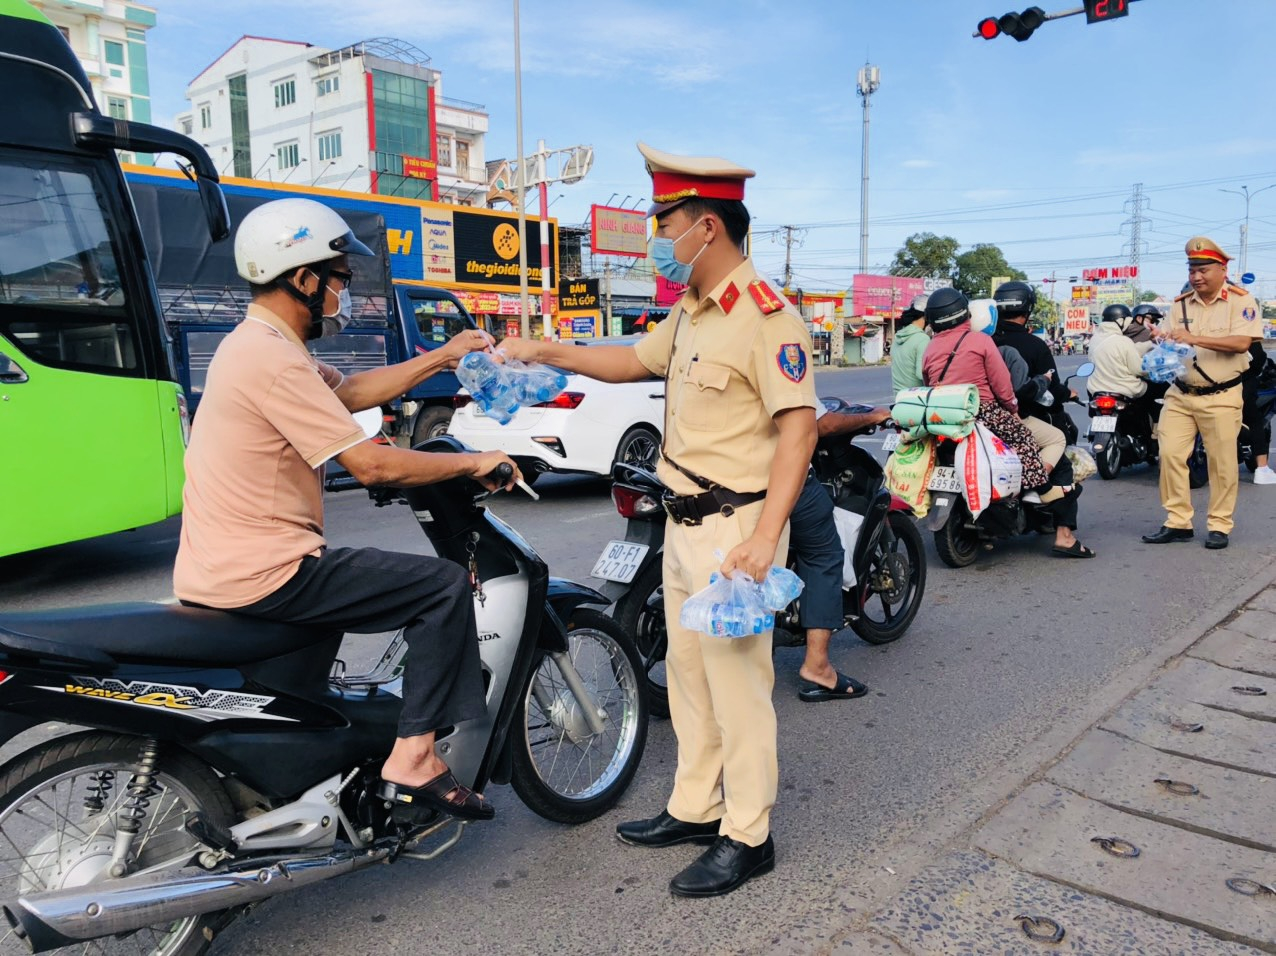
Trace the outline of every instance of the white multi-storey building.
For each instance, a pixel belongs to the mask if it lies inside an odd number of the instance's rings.
[[[102,112],[116,118],[151,123],[151,115],[146,32],[156,24],[156,8],[127,0],[31,0],[33,4],[60,30],[77,56],[89,80],[97,103]],[[124,158],[150,163],[150,156],[125,154]]]
[[[487,184],[483,147],[489,117],[481,105],[442,98],[442,73],[430,66],[430,58],[409,43],[383,38],[363,41],[332,51],[302,42],[244,36],[195,78],[185,91],[192,110],[176,117],[176,128],[206,145],[215,163],[228,175],[483,206]]]

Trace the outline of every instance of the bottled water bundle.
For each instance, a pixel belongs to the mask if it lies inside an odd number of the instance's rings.
[[[718,637],[737,638],[764,633],[774,627],[774,612],[783,609],[800,594],[803,584],[796,574],[785,568],[773,567],[763,582],[759,583],[740,571],[731,579],[714,572],[707,588],[686,599],[680,615],[680,624],[687,629]]]
[[[471,352],[462,358],[456,370],[457,377],[486,415],[503,425],[508,424],[519,408],[551,401],[567,387],[566,375],[546,366],[526,364],[513,359],[499,364],[486,352]]]
[[[1164,339],[1142,357],[1142,369],[1151,381],[1160,383],[1169,382],[1186,375],[1186,363],[1196,356],[1192,346]]]

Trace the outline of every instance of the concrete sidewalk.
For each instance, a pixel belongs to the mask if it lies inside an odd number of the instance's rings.
[[[1035,954],[1058,952],[1089,954],[1276,954],[1276,586],[1269,586],[1163,667],[1146,686],[1126,698],[937,863],[920,873],[888,904],[827,950],[838,954]]]

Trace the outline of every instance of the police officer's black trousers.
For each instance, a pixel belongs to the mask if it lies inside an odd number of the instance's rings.
[[[455,563],[434,557],[369,549],[327,549],[319,556],[305,556],[296,574],[276,592],[235,612],[271,620],[353,633],[381,633],[403,628],[408,650],[404,661],[403,706],[397,730],[400,737],[417,736],[481,716],[486,712],[472,593],[465,570]]]

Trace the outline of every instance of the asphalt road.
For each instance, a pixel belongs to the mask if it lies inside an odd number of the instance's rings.
[[[654,722],[640,773],[618,810],[575,829],[545,822],[526,809],[508,787],[490,788],[498,819],[471,827],[460,845],[435,863],[398,863],[271,901],[231,928],[214,948],[214,953],[365,953],[380,952],[609,953],[770,951],[778,938],[809,940],[794,951],[813,952],[932,853],[936,841],[986,811],[988,784],[1071,724],[1083,730],[1087,709],[1113,692],[1106,685],[1235,586],[1267,569],[1276,554],[1276,490],[1241,482],[1237,530],[1227,551],[1207,552],[1198,543],[1153,547],[1138,540],[1162,521],[1154,472],[1140,466],[1113,481],[1089,480],[1081,505],[1081,538],[1099,553],[1093,562],[1053,558],[1045,538],[1003,542],[959,572],[942,567],[928,543],[929,579],[924,604],[911,630],[894,645],[873,649],[848,631],[834,639],[834,663],[872,686],[867,699],[810,706],[797,700],[799,649],[778,650],[775,700],[780,722],[781,794],[772,822],[778,849],[778,869],[725,899],[693,901],[670,897],[666,881],[696,855],[694,846],[650,852],[623,846],[612,835],[616,822],[657,812],[666,798],[676,755],[668,722]],[[166,597],[178,528],[174,520],[153,528],[0,560],[0,608],[25,608]],[[540,503],[517,493],[494,500],[492,509],[522,532],[558,575],[584,580],[605,542],[624,533],[602,481],[548,476],[539,483]],[[426,551],[429,545],[405,507],[375,509],[360,492],[329,495],[327,528],[333,543]],[[890,396],[888,369],[818,371],[818,393],[880,404]],[[380,649],[364,642],[352,656],[370,656]],[[1062,360],[1065,376],[1085,358]]]

